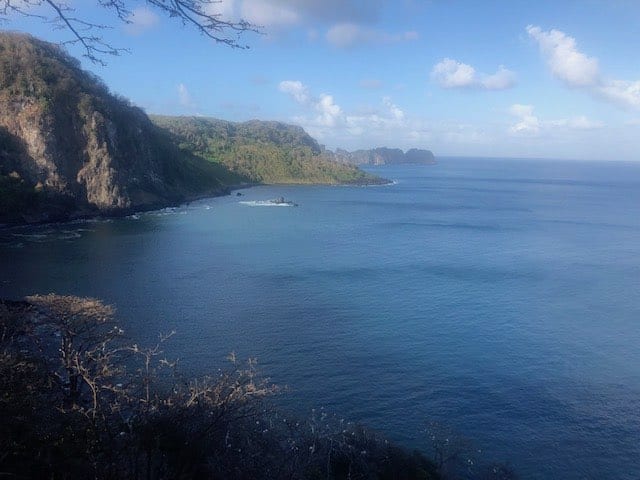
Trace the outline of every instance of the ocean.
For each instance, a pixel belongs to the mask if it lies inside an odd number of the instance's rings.
[[[404,446],[429,451],[428,425],[435,421],[455,437],[475,462],[505,462],[526,479],[640,479],[640,163],[444,158],[435,166],[371,166],[370,171],[395,181],[391,185],[371,187],[265,186],[244,189],[240,193],[118,219],[87,221],[0,231],[0,296],[12,298],[50,292],[98,297],[116,306],[118,319],[132,340],[153,345],[160,333],[177,330],[165,349],[167,357],[178,358],[183,372],[198,375],[218,369],[232,350],[239,358],[257,357],[261,371],[276,384],[289,387],[276,401],[303,416],[314,408],[372,427]],[[281,196],[299,206],[274,205],[264,201]]]

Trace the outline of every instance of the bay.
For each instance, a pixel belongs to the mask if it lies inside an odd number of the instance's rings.
[[[177,331],[165,349],[168,357],[179,358],[183,371],[199,375],[220,367],[231,350],[240,357],[257,356],[263,372],[276,383],[291,387],[279,400],[287,408],[304,413],[315,407],[369,425],[407,447],[427,449],[426,424],[440,421],[471,441],[478,459],[509,462],[522,478],[640,479],[640,164],[621,163],[445,158],[436,166],[391,166],[370,168],[372,172],[396,181],[392,185],[377,187],[266,186],[242,190],[243,195],[206,199],[183,206],[116,219],[0,231],[0,296],[12,298],[50,292],[98,297],[117,306],[119,321],[136,342],[153,343],[160,332]],[[300,206],[260,206],[261,201],[283,196]]]

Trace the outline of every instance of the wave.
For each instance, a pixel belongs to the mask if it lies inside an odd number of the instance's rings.
[[[172,215],[184,215],[188,214],[188,210],[182,208],[176,207],[167,207],[162,209],[150,212],[144,215],[149,215],[157,217],[162,217]]]
[[[255,207],[290,207],[294,205],[288,203],[276,203],[270,200],[259,200],[257,201],[240,201],[239,204]]]
[[[78,229],[76,230],[64,230],[60,231],[54,230],[48,230],[41,233],[13,233],[12,236],[30,242],[44,242],[60,240],[70,240],[80,238],[82,237],[81,232],[92,231],[89,229]]]

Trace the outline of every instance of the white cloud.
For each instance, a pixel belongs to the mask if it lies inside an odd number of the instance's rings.
[[[299,121],[306,125],[311,124],[316,127],[323,128],[332,128],[344,121],[344,115],[340,106],[336,104],[332,95],[326,94],[321,94],[318,98],[311,96],[308,87],[300,81],[295,80],[286,80],[280,82],[279,87],[280,91],[289,95],[295,102],[315,113],[311,119],[307,118],[300,118]]]
[[[510,88],[516,84],[516,77],[515,73],[505,68],[501,64],[495,74],[485,76],[479,83],[486,89],[491,90],[502,90]]]
[[[310,102],[310,97],[308,92],[308,88],[300,81],[295,81],[288,80],[284,81],[281,81],[279,85],[279,90],[290,95],[296,102],[302,104],[306,104]]]
[[[315,107],[319,114],[315,121],[321,126],[326,127],[334,127],[341,121],[343,114],[341,107],[335,104],[332,95],[321,94],[319,100],[316,102]]]
[[[159,18],[153,11],[146,7],[138,7],[132,10],[131,14],[127,19],[128,23],[124,26],[126,32],[131,35],[139,35],[148,30],[156,26],[159,22]]]
[[[177,85],[178,100],[181,107],[190,108],[194,107],[194,103],[190,94],[185,84],[181,83]]]
[[[218,15],[224,19],[236,19],[237,13],[237,6],[235,0],[217,0],[211,3],[207,3],[204,7],[205,11],[209,14],[214,15]]]
[[[418,36],[417,32],[409,31],[397,34],[391,34],[378,30],[353,23],[346,22],[333,25],[326,33],[326,38],[329,43],[338,48],[347,48],[359,45],[370,44],[382,44],[416,40]]]
[[[540,27],[529,25],[526,29],[529,36],[536,40],[553,74],[571,87],[583,87],[597,85],[599,81],[599,67],[597,59],[586,55],[578,50],[575,39],[558,30],[542,31]]]
[[[580,114],[562,119],[544,119],[531,104],[517,103],[508,107],[504,114],[509,114],[508,122],[490,120],[475,124],[453,119],[449,121],[433,120],[413,115],[388,97],[382,97],[378,103],[351,108],[329,93],[317,95],[302,82],[290,80],[281,83],[280,92],[291,96],[299,109],[298,115],[289,119],[304,128],[311,135],[330,148],[342,147],[350,150],[383,146],[403,148],[429,148],[437,155],[464,155],[550,157],[555,158],[635,158],[638,150],[633,141],[637,127],[632,125],[626,126],[622,137],[614,137],[603,123]]]
[[[640,109],[640,81],[630,82],[632,81],[612,80],[600,86],[596,91],[597,94],[610,101],[626,108],[631,108]]]
[[[366,136],[383,138],[393,132],[397,132],[405,138],[408,134],[410,122],[406,117],[404,111],[388,97],[382,98],[379,106],[362,110],[357,112],[347,112],[337,103],[332,95],[325,93],[315,96],[310,93],[308,87],[299,81],[288,80],[280,82],[279,90],[291,96],[293,100],[304,108],[304,114],[293,118],[295,122],[300,124],[312,135],[323,141],[340,138],[345,142],[337,145],[350,144],[354,138],[360,138]]]
[[[471,66],[448,58],[447,57],[433,67],[431,74],[432,78],[443,88],[465,88],[473,86],[476,81],[476,74],[475,69]]]
[[[507,69],[501,65],[493,75],[478,74],[473,66],[448,58],[444,58],[441,62],[437,63],[433,68],[431,72],[431,78],[438,83],[441,87],[450,89],[457,88],[480,88],[488,90],[502,90],[512,87],[515,83],[515,73]]]
[[[404,120],[405,116],[404,112],[396,105],[392,102],[390,97],[383,97],[383,103],[388,109],[390,113],[395,120],[400,121]]]
[[[603,122],[592,120],[583,115],[576,116],[566,119],[542,121],[534,114],[534,109],[533,105],[516,104],[512,104],[508,111],[512,116],[517,117],[518,121],[509,128],[511,134],[535,136],[542,133],[550,133],[555,130],[559,129],[579,131],[582,130],[593,130],[602,128],[605,126]]]
[[[263,0],[243,0],[240,8],[241,16],[243,19],[260,26],[271,27],[282,27],[294,25],[299,23],[301,19],[300,13],[281,2],[271,2]]]
[[[585,88],[593,95],[625,108],[640,109],[640,81],[633,81],[610,79],[603,78],[599,68],[598,60],[579,51],[575,39],[558,30],[543,31],[540,27],[529,25],[526,30],[531,37],[536,40],[545,59],[553,75],[564,82],[568,86],[574,88]]]
[[[518,118],[518,122],[510,127],[510,132],[514,134],[537,135],[540,130],[540,120],[533,114],[534,108],[532,105],[514,104],[508,109],[510,114]]]

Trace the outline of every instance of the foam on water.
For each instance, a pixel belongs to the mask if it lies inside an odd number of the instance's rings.
[[[255,201],[243,201],[237,202],[240,204],[253,207],[290,207],[294,205],[288,203],[277,203],[271,200],[257,200]]]

